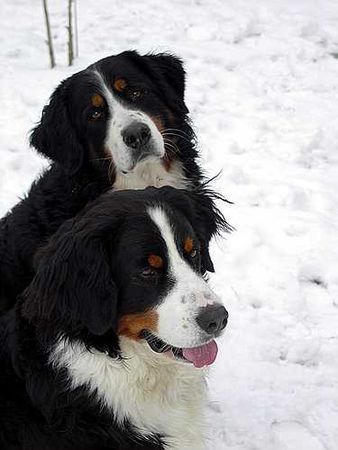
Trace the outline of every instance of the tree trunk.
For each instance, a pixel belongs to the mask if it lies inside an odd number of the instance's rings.
[[[73,63],[74,58],[73,39],[73,35],[72,16],[72,8],[73,0],[68,0],[68,64],[70,67]]]
[[[43,0],[43,5],[45,18],[47,33],[47,42],[49,51],[50,61],[51,68],[54,68],[56,64],[55,63],[54,51],[53,46],[51,31],[50,26],[48,10],[47,5],[47,0]]]
[[[74,20],[75,26],[74,24],[75,32],[75,56],[78,57],[79,55],[79,51],[78,32],[78,23],[77,4],[77,0],[74,0]]]

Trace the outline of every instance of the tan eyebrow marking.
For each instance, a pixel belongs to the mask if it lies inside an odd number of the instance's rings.
[[[192,252],[193,248],[194,241],[193,240],[191,237],[187,237],[184,242],[184,251],[189,254]]]
[[[102,107],[104,104],[104,100],[102,96],[98,94],[94,94],[91,98],[91,102],[94,107]]]
[[[154,268],[159,269],[163,268],[163,261],[162,257],[159,256],[154,254],[152,254],[148,256],[148,262],[150,266]]]
[[[126,80],[122,78],[119,78],[115,80],[113,86],[116,91],[121,92],[127,87],[127,82]]]

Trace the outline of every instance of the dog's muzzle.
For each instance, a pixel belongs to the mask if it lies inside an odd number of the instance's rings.
[[[150,157],[161,157],[152,137],[152,132],[148,125],[143,122],[134,121],[124,129],[121,133],[123,141],[130,150],[131,154],[131,158],[133,167],[138,163],[143,160]]]
[[[126,127],[122,132],[122,137],[125,144],[136,152],[140,152],[149,143],[151,136],[151,131],[148,125],[144,123],[135,121]]]

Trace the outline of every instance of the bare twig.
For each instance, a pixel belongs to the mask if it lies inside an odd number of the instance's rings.
[[[78,30],[78,15],[77,4],[77,0],[74,0],[74,15],[75,33],[75,56],[78,57],[79,55],[79,49]]]
[[[68,64],[70,67],[73,63],[74,58],[73,39],[73,34],[72,15],[72,8],[73,0],[68,0]]]
[[[45,18],[47,33],[47,42],[49,51],[50,61],[51,68],[54,68],[56,64],[55,61],[53,45],[51,32],[47,4],[47,0],[43,0],[43,5]]]

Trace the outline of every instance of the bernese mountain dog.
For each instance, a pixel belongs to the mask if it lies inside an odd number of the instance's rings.
[[[37,249],[68,219],[75,216],[87,203],[109,189],[140,189],[150,186],[159,187],[168,185],[177,188],[195,189],[203,184],[202,173],[196,161],[197,155],[193,132],[187,116],[188,110],[184,102],[185,74],[180,59],[168,54],[150,54],[142,56],[134,51],[127,51],[118,55],[105,58],[63,81],[56,89],[43,111],[41,121],[32,132],[31,143],[37,151],[51,160],[52,164],[32,186],[29,193],[0,223],[0,315],[14,304],[16,296],[28,285],[33,276],[32,259]]]
[[[164,187],[159,189],[133,190],[106,193],[76,217],[65,222],[35,257],[36,275],[13,309],[0,319],[0,448],[6,450],[140,450],[205,450],[205,427],[203,409],[206,399],[205,368],[216,360],[217,346],[215,340],[226,326],[228,313],[205,279],[205,272],[213,269],[208,249],[210,238],[226,223],[212,201],[200,193]]]

